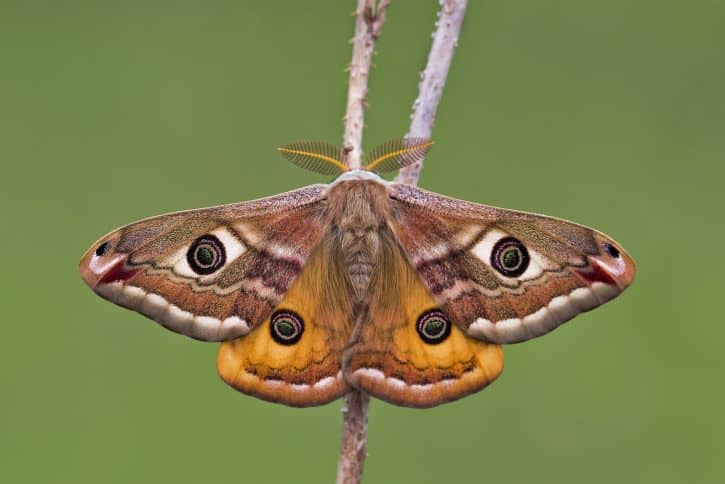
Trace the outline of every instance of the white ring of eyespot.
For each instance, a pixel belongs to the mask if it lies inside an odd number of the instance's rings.
[[[235,260],[248,250],[246,246],[233,234],[225,227],[219,227],[209,233],[217,238],[222,245],[225,252],[226,258],[225,263],[210,274],[198,274],[188,265],[187,254],[192,244],[186,245],[178,250],[170,256],[160,261],[156,266],[160,268],[171,268],[172,272],[179,276],[190,279],[196,279],[203,283],[212,280]]]
[[[537,251],[524,245],[529,255],[529,262],[528,266],[522,274],[518,276],[509,277],[502,274],[491,263],[491,256],[496,245],[501,239],[512,237],[510,234],[498,229],[490,229],[483,237],[470,251],[477,258],[491,268],[498,278],[506,283],[510,284],[515,281],[525,281],[539,278],[546,270],[558,270],[559,266],[545,257]]]

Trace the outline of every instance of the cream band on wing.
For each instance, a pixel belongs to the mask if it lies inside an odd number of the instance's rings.
[[[243,392],[260,398],[293,406],[307,406],[326,403],[338,398],[346,392],[347,386],[343,379],[340,371],[334,376],[326,376],[313,383],[289,383],[282,380],[264,379],[242,368],[239,374],[233,375],[228,375],[219,370],[220,375],[225,381],[232,382],[234,387]],[[220,351],[220,358],[224,357]],[[225,366],[218,366],[219,369]]]
[[[157,294],[149,293],[139,287],[128,285],[120,281],[98,284],[96,291],[103,297],[115,303],[145,315],[171,330],[204,341],[222,341],[245,335],[250,331],[247,322],[236,316],[232,316],[221,320],[215,317],[195,315],[176,306]]]
[[[386,376],[384,372],[378,369],[372,368],[360,368],[353,372],[350,379],[360,386],[366,379],[368,384],[373,383],[386,386],[391,391],[399,391],[408,392],[416,395],[415,400],[422,400],[430,399],[432,395],[443,392],[445,392],[445,387],[451,387],[462,383],[470,379],[476,379],[482,371],[480,368],[475,368],[469,372],[464,374],[458,378],[452,378],[446,379],[436,382],[421,384],[416,383],[410,384],[399,378],[392,376]]]
[[[488,341],[500,344],[521,342],[542,335],[551,331],[580,313],[594,308],[616,296],[620,291],[618,287],[600,282],[594,282],[591,286],[576,288],[568,294],[555,297],[545,306],[532,313],[520,318],[511,318],[493,322],[487,319],[480,317],[470,325],[467,331],[469,335]]]

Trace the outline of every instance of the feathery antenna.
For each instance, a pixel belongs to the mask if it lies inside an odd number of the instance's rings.
[[[427,152],[434,143],[432,140],[425,138],[402,138],[387,141],[375,147],[366,157],[367,164],[363,167],[367,170],[382,173],[393,171],[410,165],[424,158]]]
[[[349,170],[344,161],[343,151],[339,148],[323,141],[302,140],[293,142],[278,148],[284,157],[296,165],[308,170],[327,175],[335,175]],[[396,170],[410,165],[424,158],[427,152],[434,143],[431,139],[423,138],[400,138],[387,141],[377,146],[365,157],[366,163],[364,170],[384,173]]]
[[[322,141],[312,141],[304,140],[290,143],[278,148],[284,157],[293,163],[305,169],[327,175],[335,175],[348,170],[348,169],[342,161],[342,151],[337,147]]]

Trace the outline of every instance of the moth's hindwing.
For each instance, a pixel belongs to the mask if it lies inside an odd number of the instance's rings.
[[[398,405],[414,407],[429,407],[457,399],[481,389],[495,379],[503,369],[503,352],[500,346],[483,342],[465,335],[436,302],[408,262],[392,236],[383,238],[383,255],[372,279],[369,308],[355,328],[350,347],[344,352],[344,376],[350,384],[376,397]]]
[[[466,334],[487,341],[497,343],[513,343],[527,340],[549,332],[581,312],[589,310],[617,296],[632,282],[636,270],[634,261],[614,240],[595,230],[560,219],[460,201],[405,185],[391,185],[391,228],[402,246],[407,257],[439,305]]]
[[[264,322],[244,337],[223,343],[218,354],[217,369],[223,380],[242,392],[267,400],[294,406],[322,405],[338,398],[349,390],[341,374],[341,354],[351,334],[352,306],[351,289],[343,270],[341,258],[331,237],[327,237],[313,253],[297,279],[272,313]]]
[[[315,185],[261,200],[158,216],[129,225],[112,232],[97,241],[81,259],[79,268],[83,280],[101,296],[115,303],[139,312],[172,330],[200,340],[217,341],[231,339],[244,334],[269,317],[291,285],[324,232],[325,224],[324,185]]]

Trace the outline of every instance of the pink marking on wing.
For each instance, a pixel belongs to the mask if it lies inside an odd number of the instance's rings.
[[[126,281],[134,276],[140,269],[129,269],[125,268],[125,263],[126,257],[120,259],[106,270],[99,279],[98,283],[107,283],[119,281]]]
[[[577,270],[576,272],[590,285],[596,282],[600,282],[611,285],[616,285],[616,279],[604,268],[598,264],[594,260],[590,270],[588,271]]]

